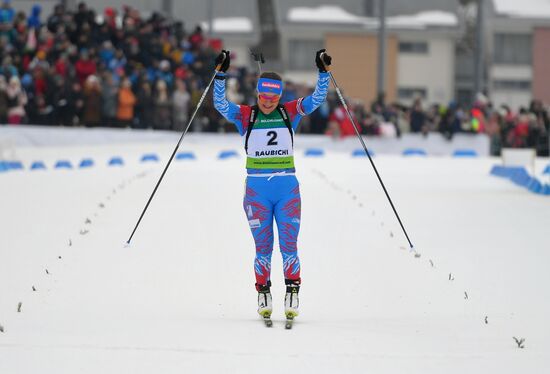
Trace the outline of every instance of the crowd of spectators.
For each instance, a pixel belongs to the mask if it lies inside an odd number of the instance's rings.
[[[61,5],[55,6],[53,14],[43,17],[40,5],[34,5],[29,15],[13,10],[9,0],[4,0],[0,10],[0,123],[73,126],[97,126],[145,128],[182,131],[213,73],[215,56],[221,47],[221,41],[207,39],[199,26],[189,33],[181,22],[171,20],[157,13],[145,18],[135,9],[124,6],[121,12],[113,8],[106,8],[100,15],[80,2],[76,11],[68,11]],[[491,139],[492,153],[497,155],[502,147],[535,147],[540,155],[548,154],[548,131],[550,124],[548,113],[540,102],[534,101],[529,108],[521,108],[517,113],[507,107],[494,108],[488,99],[481,94],[473,107],[468,108],[452,103],[447,106],[433,105],[424,109],[420,97],[409,107],[394,103],[385,103],[382,98],[368,106],[349,100],[350,108],[362,134],[376,136],[398,137],[408,132],[425,134],[438,131],[450,140],[456,133],[487,133]],[[299,132],[328,135],[338,138],[356,134],[351,121],[333,93],[329,93],[327,101],[311,115],[303,119]],[[256,72],[243,67],[232,67],[227,82],[228,100],[238,103],[255,104]],[[228,132],[236,130],[216,112],[209,96],[192,124],[191,131]],[[286,82],[282,102],[311,94],[312,87]]]
[[[192,33],[187,33],[181,22],[173,22],[156,13],[144,20],[136,9],[125,6],[120,14],[114,8],[106,8],[100,16],[81,2],[75,12],[68,11],[61,5],[55,6],[54,13],[43,19],[40,5],[34,5],[29,16],[22,12],[15,12],[8,0],[4,0],[0,13],[0,123],[15,124],[26,123],[40,125],[131,127],[181,130],[187,122],[190,110],[198,101],[214,66],[215,51],[198,26]],[[209,124],[207,115],[200,121],[204,128],[210,129],[216,124]]]
[[[549,156],[550,128],[550,118],[548,110],[540,100],[533,100],[528,107],[520,107],[517,112],[505,104],[496,108],[484,94],[478,94],[477,99],[471,107],[467,108],[455,103],[451,103],[446,106],[435,104],[425,108],[422,103],[421,98],[416,98],[410,107],[397,104],[384,105],[381,100],[372,104],[369,112],[365,110],[364,105],[356,104],[352,109],[362,132],[366,134],[392,137],[399,136],[404,133],[420,133],[426,136],[434,132],[441,133],[446,139],[451,140],[456,133],[474,134],[483,133],[488,135],[490,139],[490,149],[492,155],[500,155],[501,148],[534,148],[539,156]],[[333,131],[340,135],[355,135],[354,130],[342,107],[336,107],[330,118],[337,120],[337,124],[329,122],[333,127]]]

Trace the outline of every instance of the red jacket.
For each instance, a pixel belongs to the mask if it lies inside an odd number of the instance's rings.
[[[96,73],[96,65],[94,61],[88,60],[78,60],[75,65],[76,74],[78,78],[80,83],[83,84],[87,77],[91,75]]]
[[[333,121],[338,123],[340,130],[340,136],[342,137],[355,135],[355,131],[353,125],[346,112],[343,106],[338,106],[334,111],[329,117],[329,121]]]

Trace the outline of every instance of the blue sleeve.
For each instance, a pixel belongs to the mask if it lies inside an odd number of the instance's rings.
[[[225,79],[215,79],[214,84],[214,93],[213,97],[214,105],[215,109],[225,118],[230,122],[234,123],[240,135],[244,135],[244,127],[242,121],[242,117],[240,113],[240,106],[226,100],[225,89]],[[225,73],[218,72],[217,77],[226,77]]]
[[[325,101],[327,94],[330,81],[329,73],[319,73],[317,83],[314,91],[311,95],[306,97],[301,101],[300,105],[303,112],[302,115],[308,115],[316,109]]]

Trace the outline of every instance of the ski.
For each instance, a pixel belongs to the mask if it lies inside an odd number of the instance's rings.
[[[289,317],[291,316],[287,317],[285,325],[285,329],[289,330],[292,329],[293,325],[294,317]]]
[[[266,327],[272,327],[273,325],[273,323],[270,317],[268,316],[264,316],[263,319],[264,323]]]

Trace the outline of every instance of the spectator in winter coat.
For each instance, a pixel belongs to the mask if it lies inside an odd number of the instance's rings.
[[[88,77],[96,73],[96,65],[94,61],[90,60],[88,51],[83,49],[80,55],[80,59],[76,62],[75,67],[76,74],[79,81],[82,85],[86,81]]]
[[[113,30],[116,29],[116,20],[117,12],[114,8],[110,7],[106,7],[104,11],[104,22],[106,26]]]
[[[51,101],[53,106],[53,117],[52,121],[54,125],[68,126],[72,125],[71,120],[71,116],[67,118],[68,110],[69,96],[70,94],[65,79],[60,75],[56,75],[54,81],[54,88]]]
[[[547,132],[550,128],[550,117],[548,112],[544,107],[542,101],[538,100],[533,100],[530,105],[530,112],[534,114],[536,116],[537,120],[541,122],[546,130]]]
[[[69,91],[66,118],[68,127],[70,126],[82,124],[83,120],[82,121],[83,116],[85,99],[82,87],[77,80],[72,82],[71,87]]]
[[[52,125],[53,115],[53,106],[48,103],[45,98],[43,94],[39,94],[34,97],[33,103],[30,107],[29,114],[29,119],[30,123],[38,125]]]
[[[179,64],[175,70],[174,75],[175,78],[178,79],[184,80],[188,79],[189,75],[189,72],[184,65],[180,64]]]
[[[195,61],[195,57],[194,53],[190,50],[185,50],[182,55],[182,59],[181,62],[186,65],[189,66],[191,66]]]
[[[99,52],[99,56],[101,60],[101,61],[104,65],[109,67],[111,62],[115,57],[115,51],[111,41],[107,40],[103,42],[101,50]]]
[[[502,114],[498,111],[493,111],[489,118],[486,128],[486,132],[490,139],[490,154],[494,156],[500,155],[500,151],[502,146],[501,142],[502,136],[501,132],[503,119]]]
[[[76,14],[75,14],[73,18],[79,32],[84,23],[92,21],[90,19],[90,12],[85,2],[80,2],[78,5],[78,9]]]
[[[7,122],[8,114],[8,101],[7,88],[7,84],[6,80],[4,76],[0,75],[0,124],[4,124]]]
[[[327,133],[328,135],[332,135],[334,137],[343,137],[355,135],[355,131],[352,123],[347,114],[347,113],[342,105],[339,105],[329,117],[329,129]],[[353,111],[351,116],[354,116]]]
[[[173,129],[177,131],[182,131],[187,124],[189,112],[189,106],[191,97],[187,89],[185,84],[182,80],[178,79],[176,82],[176,89],[173,95],[173,116],[174,120]]]
[[[37,4],[33,6],[31,12],[31,16],[29,17],[27,25],[29,29],[32,28],[39,29],[41,25],[40,16],[41,10],[41,6]]]
[[[364,117],[361,121],[361,126],[360,133],[367,135],[380,135],[381,131],[380,130],[380,126],[383,121],[383,116],[379,115],[376,111],[371,113],[365,113]],[[376,106],[380,106],[380,101],[376,101],[373,105]]]
[[[419,98],[414,101],[413,106],[410,113],[410,128],[412,133],[416,133],[423,132],[425,128],[426,124],[426,115],[422,109],[421,101]]]
[[[15,16],[15,12],[13,8],[11,6],[11,0],[4,0],[1,8],[0,9],[0,24],[11,24],[13,21]]]
[[[118,104],[117,117],[118,123],[120,127],[127,127],[131,126],[134,116],[134,107],[136,103],[136,98],[132,91],[131,86],[131,82],[127,77],[122,80],[121,86],[118,93]]]
[[[150,83],[147,81],[143,81],[140,86],[137,92],[137,104],[135,108],[137,119],[137,123],[133,126],[136,128],[142,128],[140,129],[150,128],[153,126],[154,112],[154,100]]]
[[[116,75],[114,77],[116,82],[118,82],[120,77],[122,77],[125,73],[125,69],[127,62],[127,61],[122,50],[118,49],[115,53],[115,57],[111,59],[111,60],[108,66],[111,72]]]
[[[54,8],[54,12],[47,20],[47,27],[49,31],[53,33],[57,33],[59,27],[63,22],[63,17],[65,13],[65,9],[63,5],[61,4],[57,4]]]
[[[192,51],[193,50],[198,50],[204,42],[204,38],[203,34],[202,29],[200,26],[196,26],[194,32],[190,35],[188,40],[191,46]]]
[[[36,68],[34,71],[33,78],[35,90],[35,94],[38,95],[42,95],[46,94],[48,88],[47,85],[47,80],[45,76],[44,75],[44,70],[40,68]]]
[[[477,107],[477,106],[471,109],[471,130],[474,132],[479,133],[483,133],[485,132],[486,122],[486,118],[482,107]]]
[[[159,64],[159,70],[154,74],[156,74],[155,81],[156,79],[160,79],[162,80],[166,83],[169,90],[172,88],[173,84],[174,77],[170,70],[170,62],[167,60],[162,60]]]
[[[517,121],[515,125],[508,135],[509,137],[508,141],[511,146],[516,148],[523,147],[527,146],[527,138],[529,134],[530,120],[529,115],[525,108],[521,108]]]
[[[155,129],[170,129],[171,127],[172,103],[169,95],[168,88],[166,82],[162,80],[158,80],[156,84],[156,92],[154,101],[155,105],[154,126]]]
[[[98,78],[94,75],[90,75],[86,80],[84,88],[84,108],[83,119],[85,126],[92,127],[99,126],[101,122],[101,89],[100,84]]]
[[[10,79],[9,84],[7,88],[8,104],[8,124],[20,124],[24,119],[26,115],[25,107],[28,101],[27,96],[24,90],[22,90],[21,83],[17,76],[12,76]]]
[[[18,76],[18,72],[17,68],[13,65],[11,56],[8,55],[3,58],[2,62],[2,66],[0,66],[0,75],[4,75],[5,77]]]
[[[116,124],[117,116],[117,107],[119,99],[118,91],[119,93],[118,87],[116,83],[112,74],[106,71],[103,76],[102,85],[102,112],[103,124],[106,126],[113,126]]]

